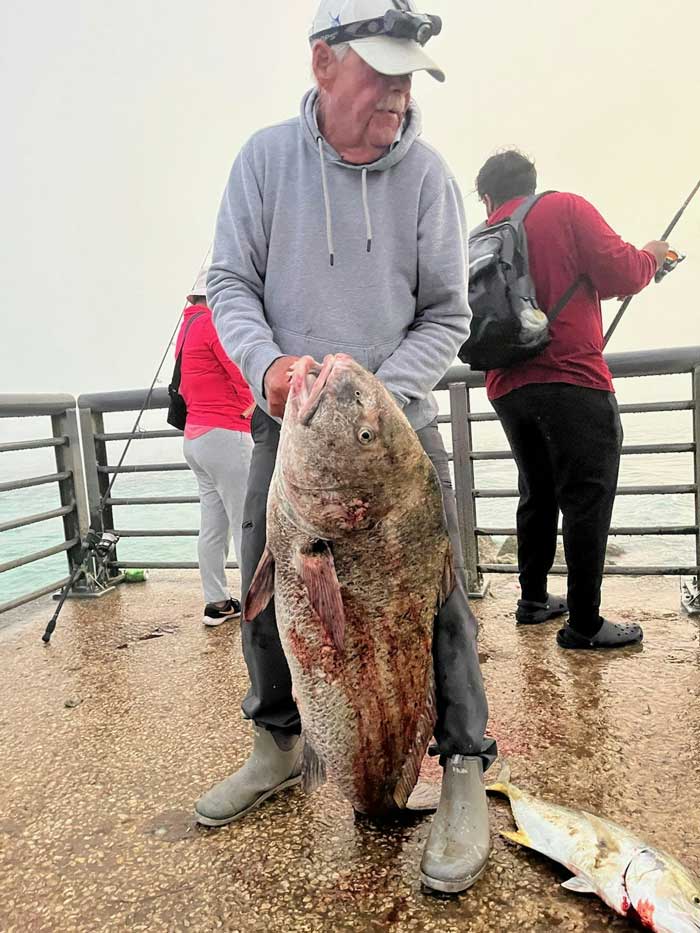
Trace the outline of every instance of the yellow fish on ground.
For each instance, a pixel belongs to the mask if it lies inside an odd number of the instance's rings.
[[[594,893],[619,914],[639,922],[657,933],[697,933],[700,929],[700,881],[671,856],[649,845],[619,825],[581,810],[575,810],[537,799],[510,782],[510,769],[505,765],[497,782],[486,789],[507,796],[518,828],[516,832],[503,832],[503,836],[513,842],[534,850],[564,865],[575,876],[561,885],[567,890],[583,894]]]

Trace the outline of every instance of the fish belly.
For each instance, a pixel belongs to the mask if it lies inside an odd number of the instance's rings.
[[[319,625],[291,561],[284,566],[277,562],[275,594],[280,635],[289,666],[306,737],[325,765],[328,773],[357,811],[374,815],[396,808],[394,794],[408,759],[422,759],[432,732],[432,721],[418,748],[416,742],[426,715],[433,715],[429,702],[432,695],[432,632],[440,582],[435,572],[416,571],[409,560],[402,567],[387,554],[336,546],[334,556],[345,612],[344,651],[340,654]]]

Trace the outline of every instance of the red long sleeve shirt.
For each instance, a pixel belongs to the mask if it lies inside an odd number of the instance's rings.
[[[180,393],[185,400],[187,407],[187,423],[199,427],[223,428],[236,431],[250,432],[250,418],[242,415],[254,402],[253,397],[237,366],[228,357],[220,342],[212,321],[211,312],[204,304],[186,307],[183,323],[176,343],[175,354],[179,353],[188,323],[194,315],[203,312],[189,327],[182,356]]]
[[[551,327],[552,341],[544,352],[532,359],[506,369],[489,371],[486,376],[487,395],[492,401],[528,384],[561,382],[606,391],[614,391],[611,375],[603,356],[603,328],[600,300],[635,294],[648,285],[657,270],[654,255],[627,244],[614,232],[595,208],[583,198],[570,193],[551,193],[536,204],[525,221],[528,243],[530,269],[539,305],[546,314],[552,309],[577,277],[585,274],[586,278]],[[487,219],[490,225],[509,216],[524,199],[515,198],[502,205]]]

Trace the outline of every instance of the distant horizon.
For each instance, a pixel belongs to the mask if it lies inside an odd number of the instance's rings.
[[[220,196],[237,150],[255,130],[295,114],[310,80],[306,32],[316,4],[298,0],[275,6],[262,31],[249,4],[215,2],[196,10],[187,3],[148,6],[129,0],[111,9],[82,0],[60,7],[41,0],[36,6],[14,4],[3,10],[1,95],[5,119],[1,182],[7,232],[0,266],[6,299],[3,367],[0,371],[0,392],[67,392],[72,394],[148,385],[212,236]],[[591,200],[623,237],[639,246],[659,235],[700,174],[700,135],[686,96],[695,82],[695,38],[700,30],[700,8],[660,11],[650,0],[593,6],[582,20],[574,9],[546,0],[526,9],[509,0],[498,9],[470,8],[460,0],[436,0],[424,7],[444,17],[445,28],[429,49],[448,74],[445,86],[420,73],[414,80],[414,95],[423,113],[426,138],[444,154],[463,189],[470,226],[483,220],[483,209],[472,192],[477,169],[493,151],[513,144],[536,159],[541,187],[576,191]],[[662,286],[654,286],[634,301],[609,350],[616,351],[700,343],[695,300],[700,288],[700,198],[688,211],[671,242],[689,258]],[[604,307],[608,321],[618,307],[613,301]],[[202,48],[193,49],[193,37],[202,37]]]

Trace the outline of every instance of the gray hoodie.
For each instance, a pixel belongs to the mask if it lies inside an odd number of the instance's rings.
[[[229,356],[238,364],[264,410],[263,378],[271,363],[281,355],[309,355],[320,361],[327,353],[345,352],[377,375],[396,398],[416,430],[433,421],[438,409],[431,390],[448,369],[470,330],[466,283],[466,232],[462,199],[456,183],[440,155],[420,138],[421,118],[416,103],[411,103],[401,138],[384,157],[363,167],[346,163],[320,135],[315,116],[317,90],[305,95],[300,117],[260,131],[247,142],[235,162],[220,207],[207,290],[216,330]]]

